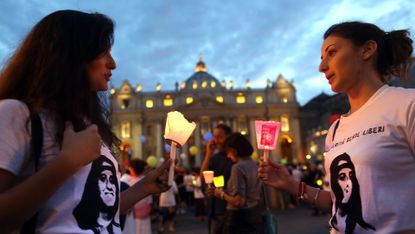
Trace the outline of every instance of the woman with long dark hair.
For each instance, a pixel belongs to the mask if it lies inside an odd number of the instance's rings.
[[[108,111],[99,99],[98,91],[107,91],[112,72],[117,66],[111,55],[114,25],[112,20],[100,13],[87,13],[71,10],[63,10],[51,13],[36,24],[6,64],[0,75],[0,164],[0,233],[16,230],[36,214],[35,230],[40,233],[89,233],[96,220],[86,223],[85,213],[77,212],[78,207],[88,207],[92,209],[93,202],[102,199],[101,194],[86,195],[88,180],[99,181],[100,175],[103,183],[109,180],[116,190],[103,196],[112,201],[115,211],[101,213],[99,220],[110,221],[98,223],[98,229],[113,233],[120,233],[120,229],[115,224],[119,224],[119,212],[123,213],[140,199],[151,193],[157,193],[162,190],[157,181],[168,163],[150,173],[142,180],[120,195],[118,173],[112,170],[107,171],[103,174],[94,174],[96,160],[105,159],[107,165],[118,170],[118,165],[112,150],[118,146],[118,140],[112,132],[107,118]],[[31,143],[30,117],[36,115],[40,117],[43,133],[43,141],[38,171],[34,174],[35,160],[31,155]]]
[[[413,43],[408,30],[395,30],[386,32],[373,24],[361,22],[343,22],[332,26],[325,32],[321,52],[319,71],[323,72],[333,92],[346,94],[350,104],[350,111],[344,114],[330,127],[326,139],[325,170],[330,181],[330,191],[324,191],[308,186],[292,177],[283,166],[272,162],[261,161],[259,176],[266,183],[294,194],[300,200],[310,203],[327,212],[331,211],[331,233],[415,233],[415,90],[389,86],[388,81],[393,76],[404,80],[408,73],[408,68],[412,62]]]

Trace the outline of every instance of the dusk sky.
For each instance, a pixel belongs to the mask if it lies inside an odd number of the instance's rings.
[[[364,0],[360,1],[350,0],[339,1],[329,0],[319,1],[301,0],[297,1],[281,0],[197,0],[116,0],[1,0],[0,5],[0,64],[4,64],[34,24],[51,12],[64,9],[71,9],[89,12],[99,12],[107,15],[116,22],[115,41],[112,52],[117,64],[117,69],[113,72],[112,83],[115,87],[119,87],[124,79],[134,86],[141,82],[144,91],[154,91],[157,82],[161,82],[163,90],[173,90],[175,81],[180,83],[192,75],[199,56],[201,54],[209,72],[219,80],[234,80],[236,88],[244,88],[246,79],[251,79],[251,88],[264,88],[268,77],[274,82],[279,73],[296,85],[298,101],[303,104],[322,92],[333,94],[324,75],[319,73],[317,68],[320,60],[320,48],[324,31],[331,25],[343,21],[356,20],[374,23],[386,31],[407,28],[413,35],[415,24],[415,0]]]

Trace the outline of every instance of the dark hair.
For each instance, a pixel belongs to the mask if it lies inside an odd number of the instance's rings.
[[[138,174],[142,174],[144,171],[147,165],[147,162],[143,160],[139,159],[131,159],[129,162],[129,163],[131,167],[137,175]]]
[[[390,75],[394,75],[403,80],[407,79],[408,70],[411,62],[410,58],[413,50],[412,41],[410,37],[410,32],[407,30],[397,30],[386,32],[373,24],[355,21],[351,22],[345,22],[333,25],[324,33],[324,39],[331,35],[338,36],[351,40],[356,46],[361,46],[368,41],[372,40],[376,42],[378,46],[377,50],[378,54],[376,60],[376,69],[381,76],[383,82],[387,82]]]
[[[224,124],[219,124],[214,128],[223,130],[226,136],[230,136],[228,135],[232,134],[232,131],[230,127]]]
[[[335,158],[331,163],[330,168],[330,180],[331,188],[336,197],[335,202],[335,212],[339,209],[341,210],[342,214],[347,215],[346,220],[346,233],[353,233],[356,226],[358,223],[365,230],[369,229],[376,230],[373,226],[365,222],[363,218],[360,194],[360,186],[355,174],[356,172],[354,165],[350,157],[347,153],[343,153]],[[347,203],[341,203],[344,197],[342,189],[338,182],[338,178],[339,172],[344,168],[348,168],[352,171],[351,180],[352,184],[352,188],[351,195]],[[334,213],[330,222],[332,227],[333,227],[337,230],[336,224],[337,224],[336,214]],[[345,161],[345,163],[340,165],[339,164],[340,161]]]
[[[238,132],[239,133],[233,133],[227,138],[226,139],[224,143],[224,146],[226,149],[231,148],[235,149],[237,153],[236,152],[236,156],[240,158],[244,157],[248,157],[252,155],[253,151],[253,148],[250,142],[243,135]]]
[[[97,221],[101,212],[105,213],[107,214],[107,218],[112,220],[110,225],[107,227],[110,233],[113,233],[112,225],[119,226],[116,222],[114,218],[118,210],[119,202],[119,187],[117,179],[117,173],[114,164],[110,159],[103,155],[102,155],[92,162],[91,169],[90,171],[84,187],[84,191],[80,202],[73,211],[73,214],[78,224],[81,229],[91,229],[95,233],[99,233],[97,228],[100,227],[99,223]],[[116,199],[114,205],[110,207],[106,206],[100,197],[100,191],[98,185],[98,181],[101,177],[101,173],[106,170],[110,170],[115,181],[111,181],[114,183],[116,189],[115,193]]]
[[[51,114],[57,127],[56,138],[57,142],[61,144],[66,120],[72,122],[76,131],[82,130],[91,122],[98,125],[99,133],[106,144],[110,147],[119,142],[112,132],[107,119],[108,110],[104,106],[97,92],[91,89],[90,81],[87,71],[87,65],[110,49],[113,43],[113,33],[114,25],[113,21],[103,14],[95,13],[87,13],[71,10],[63,10],[54,12],[45,17],[36,24],[3,68],[0,77],[0,99],[16,99],[29,104],[32,108],[34,113],[39,113],[41,109],[47,109]]]

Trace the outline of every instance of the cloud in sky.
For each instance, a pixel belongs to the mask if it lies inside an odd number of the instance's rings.
[[[382,1],[368,0],[358,2],[350,0],[337,1],[331,0],[318,2],[305,0],[294,1],[286,0],[234,0],[228,1],[212,0],[190,1],[183,0],[167,1],[160,0],[144,1],[125,0],[113,1],[91,0],[87,1],[23,0],[2,0],[0,6],[4,13],[0,15],[0,61],[2,65],[34,24],[47,14],[59,9],[72,9],[90,12],[100,12],[109,16],[116,22],[115,43],[112,51],[118,65],[113,74],[113,85],[119,87],[123,80],[128,79],[132,85],[142,84],[144,90],[153,91],[157,82],[162,82],[162,89],[173,90],[175,82],[183,81],[192,75],[200,53],[203,57],[209,72],[220,80],[234,80],[236,87],[244,87],[245,79],[250,79],[253,87],[263,88],[267,78],[275,80],[279,73],[296,84],[298,102],[303,104],[321,92],[332,93],[323,75],[318,73],[318,68],[323,33],[332,24],[347,20],[359,20],[374,23],[386,30],[409,28],[412,33],[415,20],[415,2],[411,0]]]

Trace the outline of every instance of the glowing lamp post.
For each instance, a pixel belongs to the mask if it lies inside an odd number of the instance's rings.
[[[167,141],[167,142],[171,143],[170,152],[170,157],[172,161],[169,170],[168,185],[171,186],[173,182],[176,154],[176,146],[179,145],[179,147],[183,146],[186,142],[194,130],[197,125],[193,122],[188,122],[181,113],[177,111],[168,112],[167,117],[164,137]]]
[[[277,140],[280,128],[280,122],[270,121],[265,121],[255,120],[255,125],[256,137],[258,149],[263,150],[264,150],[264,160],[267,161],[269,160],[269,150],[274,150],[276,145],[276,140]]]
[[[203,175],[205,182],[208,186],[210,189],[213,182],[214,172],[214,171],[203,171]]]

